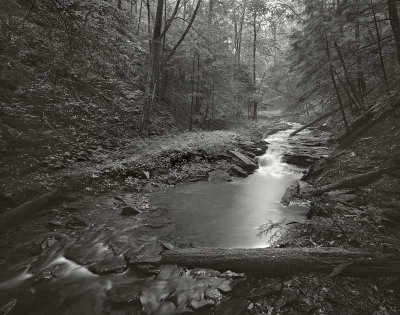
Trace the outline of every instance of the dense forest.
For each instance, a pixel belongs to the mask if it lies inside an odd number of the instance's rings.
[[[227,314],[396,314],[400,312],[399,254],[400,250],[400,38],[399,1],[392,0],[0,0],[0,314]]]

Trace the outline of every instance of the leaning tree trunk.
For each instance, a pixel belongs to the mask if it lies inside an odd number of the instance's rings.
[[[140,3],[139,14],[137,28],[137,35],[139,35],[140,27],[142,12],[143,0],[140,0]]]
[[[365,173],[356,175],[346,178],[340,180],[336,182],[322,186],[312,191],[311,195],[317,196],[329,191],[336,190],[344,188],[351,188],[369,184],[375,182],[381,178],[383,171],[381,170],[376,170],[369,172]]]
[[[381,255],[362,250],[357,250],[351,251],[338,248],[281,248],[235,249],[205,248],[190,248],[184,249],[169,250],[162,252],[160,264],[174,264],[191,268],[206,268],[223,271],[230,270],[235,272],[258,273],[272,277],[277,277],[305,273],[330,274],[330,276],[340,275],[353,276],[391,276],[399,274],[400,266],[398,263],[398,257],[390,255]]]
[[[326,50],[326,51],[329,63],[330,63],[330,68],[329,66],[331,78],[337,97],[340,109],[345,127],[348,128],[348,124],[345,113],[339,89],[338,89],[334,75],[334,67],[331,60],[330,55],[329,48],[329,44],[327,35],[325,32]]]
[[[347,82],[354,96],[354,100],[357,105],[361,108],[363,109],[365,108],[362,97],[358,92],[358,91],[354,86],[348,70],[342,53],[340,48],[336,42],[334,42],[334,46],[336,50],[342,65],[346,82]]]
[[[359,9],[359,0],[354,0],[354,3],[357,8],[357,12],[355,20],[355,34],[356,50],[356,54],[357,76],[357,84],[360,96],[362,98],[363,93],[367,92],[366,91],[366,83],[364,77],[364,73],[362,63],[362,58],[359,51],[360,47],[360,27],[359,14],[360,16]]]
[[[377,43],[380,60],[381,65],[385,83],[386,89],[388,94],[390,95],[386,70],[384,61],[382,53],[381,40],[381,38],[378,25],[376,14],[374,8],[372,8],[373,15],[374,19],[374,24],[376,32],[377,38]]]
[[[400,64],[400,24],[399,20],[397,7],[396,0],[388,0],[387,2],[390,22],[394,37],[397,51],[397,55],[399,64]]]

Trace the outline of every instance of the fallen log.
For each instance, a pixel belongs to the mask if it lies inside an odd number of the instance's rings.
[[[357,122],[357,124],[341,137],[337,141],[339,144],[339,148],[346,148],[358,139],[372,127],[384,118],[391,114],[392,110],[391,108],[383,112],[375,117],[373,117],[372,111],[365,112],[365,115],[361,116]]]
[[[324,114],[321,116],[297,129],[291,133],[290,132],[289,137],[291,137],[302,131],[307,128],[328,117],[334,114],[340,110],[340,108],[338,108],[336,109]]]
[[[326,192],[339,189],[346,188],[356,187],[372,183],[378,180],[382,176],[383,172],[382,170],[373,171],[349,177],[334,183],[325,185],[318,188],[312,191],[311,195],[316,196],[321,195]]]
[[[400,271],[400,266],[397,259],[400,258],[392,255],[378,255],[371,252],[360,250],[356,250],[352,251],[338,248],[275,248],[241,249],[199,248],[188,248],[184,249],[169,250],[165,251],[161,254],[162,258],[160,264],[171,264],[178,265],[190,268],[207,268],[222,271],[230,270],[235,272],[256,273],[261,273],[267,276],[277,277],[290,275],[307,273],[343,275],[350,276],[384,276],[398,274]]]
[[[3,232],[9,228],[18,224],[22,222],[28,218],[33,216],[45,206],[52,202],[61,195],[61,192],[58,188],[49,192],[45,193],[34,199],[26,202],[12,210],[11,210],[0,216],[0,231]]]

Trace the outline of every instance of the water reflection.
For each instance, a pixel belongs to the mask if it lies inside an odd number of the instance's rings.
[[[280,200],[288,186],[292,184],[300,178],[302,170],[281,162],[282,146],[286,141],[287,137],[291,130],[287,130],[276,134],[268,139],[269,147],[266,153],[259,158],[260,169],[254,174],[246,178],[226,183],[214,183],[202,182],[179,185],[174,189],[165,193],[156,193],[151,196],[151,200],[159,206],[168,209],[176,224],[172,237],[178,240],[193,241],[203,246],[224,247],[228,248],[237,247],[253,248],[258,247],[265,247],[269,245],[268,239],[257,237],[258,227],[269,220],[277,223],[287,218],[287,222],[303,220],[307,208],[300,206],[285,207],[280,204]]]

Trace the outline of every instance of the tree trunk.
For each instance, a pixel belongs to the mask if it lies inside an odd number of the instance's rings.
[[[362,97],[362,94],[365,93],[366,89],[366,83],[364,78],[364,74],[362,64],[362,58],[361,58],[359,49],[360,47],[360,36],[359,7],[359,0],[354,0],[354,3],[357,8],[357,12],[355,20],[355,34],[356,50],[356,54],[357,76],[357,84],[360,96]]]
[[[253,18],[253,79],[254,89],[256,89],[256,48],[257,38],[256,19],[257,15],[255,6],[254,5]],[[257,106],[257,102],[255,99],[253,102],[253,120],[257,120],[257,113],[258,111]]]
[[[313,191],[312,194],[313,196],[321,195],[326,192],[339,189],[346,188],[356,187],[372,183],[378,180],[382,176],[383,172],[382,170],[375,170],[377,171],[366,172],[368,173],[361,174],[346,178],[334,183],[322,186]]]
[[[190,29],[191,28],[201,4],[202,0],[198,0],[196,7],[192,15],[191,19],[188,24],[186,29],[178,41],[172,49],[170,53],[167,57],[165,62],[166,62],[172,57],[176,50],[178,48],[185,38]]]
[[[400,64],[400,24],[399,20],[397,7],[396,0],[388,0],[387,2],[388,6],[388,10],[390,22],[394,37],[397,51],[397,55],[399,64]]]
[[[140,27],[140,25],[142,13],[143,0],[140,0],[139,16],[138,19],[137,31],[137,35],[139,35]]]
[[[211,25],[212,25],[213,21],[212,17],[213,17],[214,1],[215,0],[209,0],[209,5],[208,20],[208,24]]]
[[[290,133],[289,137],[291,137],[297,134],[303,130],[309,127],[326,118],[334,114],[340,110],[342,109],[340,108],[338,108],[322,115],[316,119],[305,125],[304,125],[291,133]],[[349,105],[345,106],[344,107],[344,108],[348,106]]]
[[[167,250],[161,253],[161,264],[167,264],[184,266],[188,268],[204,268],[222,271],[230,270],[235,272],[258,273],[272,277],[279,277],[305,273],[328,274],[332,277],[337,275],[350,276],[366,276],[370,277],[391,276],[399,274],[400,265],[398,263],[398,257],[394,255],[382,255],[371,252],[360,250],[356,250],[352,251],[338,248],[273,248],[239,249],[201,248],[190,248],[186,249]]]
[[[201,104],[199,100],[200,86],[200,54],[198,51],[197,56],[197,72],[196,89],[195,104],[195,108],[194,113],[199,114],[201,110]]]
[[[372,8],[373,15],[374,19],[374,23],[377,37],[378,53],[379,52],[381,67],[382,67],[382,71],[384,78],[386,89],[388,94],[390,95],[390,93],[388,85],[387,75],[385,67],[385,65],[382,53],[381,42],[381,38],[378,26],[376,15],[374,8]]]
[[[161,48],[161,32],[163,12],[163,0],[158,0],[157,5],[155,21],[151,43],[150,64],[149,66],[151,70],[149,71],[150,79],[148,82],[147,100],[145,103],[143,110],[142,128],[142,133],[145,133],[148,129],[150,121],[150,118],[154,103],[155,95],[157,90],[157,86],[160,72]]]
[[[327,58],[328,56],[328,61],[330,65],[330,72],[331,78],[337,97],[340,109],[345,127],[348,128],[348,124],[344,110],[343,104],[342,101],[339,90],[337,86],[336,81],[334,75],[334,67],[331,60],[330,55],[329,48],[329,44],[327,34],[325,33],[326,48]]]
[[[189,131],[192,131],[193,125],[193,116],[194,98],[194,84],[195,66],[195,54],[193,54],[192,65],[192,92],[190,109],[189,126]]]
[[[238,51],[237,58],[238,64],[240,64],[241,56],[241,48],[243,29],[244,21],[245,17],[246,7],[247,5],[246,0],[244,0],[242,6],[241,18],[240,21],[238,35],[238,43],[237,47]]]
[[[354,100],[357,105],[361,108],[365,108],[362,98],[358,92],[358,91],[354,86],[352,80],[350,76],[342,53],[340,48],[339,47],[336,42],[334,42],[334,46],[337,52],[342,65],[345,77],[345,79],[351,90],[353,95],[354,95]]]

